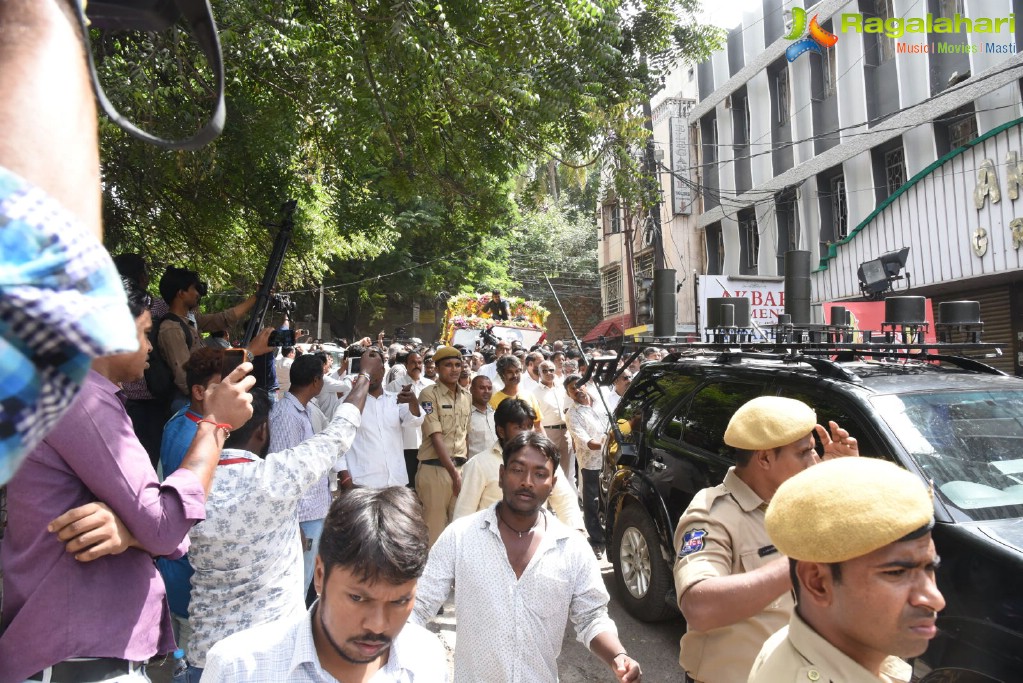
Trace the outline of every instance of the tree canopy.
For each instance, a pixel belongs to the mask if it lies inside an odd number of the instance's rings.
[[[457,0],[451,1],[225,0],[216,4],[227,74],[228,119],[223,137],[198,152],[167,152],[138,142],[107,122],[101,135],[107,238],[112,252],[139,251],[155,263],[193,266],[217,287],[252,291],[261,275],[274,237],[266,226],[289,196],[299,200],[294,243],[282,274],[282,289],[356,283],[336,289],[331,309],[351,327],[360,310],[443,290],[453,292],[483,284],[527,285],[511,266],[525,234],[552,232],[544,220],[567,216],[563,201],[523,188],[524,169],[562,165],[561,174],[614,159],[624,195],[635,192],[631,151],[644,137],[638,104],[657,88],[662,71],[680,60],[700,60],[719,44],[719,32],[694,22],[699,0]],[[212,98],[212,77],[189,37],[179,31],[170,35],[92,34],[100,77],[113,102],[142,127],[169,135],[195,130]],[[582,220],[576,206],[568,222]]]

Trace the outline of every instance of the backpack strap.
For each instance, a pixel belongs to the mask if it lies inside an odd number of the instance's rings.
[[[188,349],[191,351],[193,344],[193,339],[192,332],[194,328],[185,320],[175,314],[168,312],[160,321],[161,326],[165,323],[163,322],[172,321],[178,323],[182,330],[185,340]]]

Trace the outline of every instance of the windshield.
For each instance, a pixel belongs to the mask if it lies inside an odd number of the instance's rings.
[[[1016,517],[1023,516],[1023,391],[973,391],[920,394],[874,396],[871,402],[927,476],[933,480],[935,489],[942,498],[975,520]]]

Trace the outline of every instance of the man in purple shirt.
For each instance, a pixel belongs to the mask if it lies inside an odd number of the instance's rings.
[[[130,291],[129,307],[136,320],[139,351],[95,359],[77,401],[43,442],[33,450],[8,485],[8,525],[0,553],[0,563],[4,576],[4,598],[0,619],[0,683],[19,683],[24,680],[101,681],[119,675],[144,679],[144,663],[152,657],[175,649],[164,587],[153,562],[155,556],[178,557],[187,550],[187,534],[195,522],[205,518],[204,504],[228,430],[243,425],[251,414],[251,364],[244,363],[222,382],[209,388],[204,401],[205,414],[180,468],[160,483],[126,413],[118,384],[141,377],[150,345],[146,336],[152,322],[140,292]],[[74,554],[94,542],[86,533],[66,546],[49,530],[61,526],[53,521],[68,510],[98,501],[107,504],[128,530],[129,548],[87,563]]]

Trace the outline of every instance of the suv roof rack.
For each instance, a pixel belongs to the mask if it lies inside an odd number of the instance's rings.
[[[853,383],[862,383],[862,379],[836,361],[818,356],[811,356],[794,353],[772,353],[737,351],[726,351],[717,356],[715,363],[727,364],[735,360],[749,359],[766,360],[776,360],[785,363],[803,363],[811,366],[822,376],[847,381]]]
[[[922,364],[945,363],[967,371],[985,374],[1004,375],[1005,373],[977,359],[1002,355],[1000,345],[995,343],[969,342],[958,343],[940,342],[907,343],[893,340],[889,337],[879,341],[856,342],[840,339],[823,339],[815,341],[784,341],[765,339],[728,342],[691,342],[689,338],[640,337],[623,343],[623,350],[631,353],[624,365],[628,365],[648,347],[664,348],[670,352],[666,360],[670,362],[694,356],[714,356],[716,363],[726,363],[744,359],[775,360],[787,363],[804,363],[811,366],[821,375],[852,382],[861,382],[860,378],[851,370],[841,364],[867,359],[913,362]],[[606,376],[611,381],[619,374],[602,367],[600,372],[593,372],[600,384]]]

